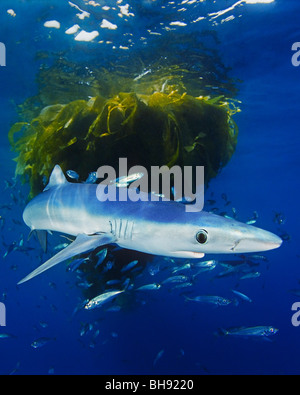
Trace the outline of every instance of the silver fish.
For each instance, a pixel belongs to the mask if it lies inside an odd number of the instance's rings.
[[[134,260],[136,261],[133,261],[128,264],[121,269],[122,274],[123,273],[131,269],[138,264],[138,260]]]
[[[193,301],[198,302],[212,304],[220,306],[225,306],[230,304],[231,302],[231,300],[218,296],[212,296],[200,295],[202,296],[197,296],[192,298],[185,296],[184,295],[185,300],[189,301]]]
[[[169,277],[160,284],[164,284],[171,283],[177,283],[186,282],[190,279],[186,276],[182,275],[176,275],[178,276],[173,276]]]
[[[66,173],[69,178],[77,180],[79,179],[79,177],[78,173],[72,170],[68,170]]]
[[[15,338],[17,337],[13,335],[8,333],[0,333],[0,339]]]
[[[255,327],[241,327],[225,329],[221,329],[220,332],[224,336],[228,335],[232,336],[251,337],[266,337],[271,336],[277,333],[279,330],[275,328],[272,326],[257,326]]]
[[[157,264],[153,264],[148,267],[148,271],[151,276],[153,276],[157,274],[157,272],[158,274],[160,270],[160,266],[158,262]]]
[[[243,300],[247,301],[247,302],[251,303],[252,301],[248,296],[238,291],[234,290],[231,291],[238,296]]]
[[[210,260],[206,261],[192,262],[192,264],[191,264],[193,268],[199,268],[214,269],[217,265],[217,261],[213,260]]]
[[[108,252],[109,251],[105,248],[106,249],[101,250],[97,255],[98,260],[95,266],[96,269],[100,264],[102,264],[106,257]]]
[[[108,280],[106,283],[106,285],[110,286],[112,285],[116,285],[121,283],[121,280],[117,279],[111,279],[113,280]]]
[[[161,285],[157,283],[154,283],[150,284],[144,285],[136,289],[137,290],[139,291],[144,290],[157,290],[161,288]]]
[[[171,291],[178,289],[180,289],[188,287],[193,286],[193,283],[191,282],[183,282],[185,283],[180,283],[171,288]]]
[[[153,362],[153,366],[155,366],[159,359],[163,356],[164,352],[164,349],[160,350],[162,351],[159,351],[155,358]]]
[[[144,173],[138,172],[140,173],[136,173],[125,176],[120,177],[115,180],[111,181],[111,184],[115,185],[120,188],[129,186],[133,182],[138,180],[144,176]]]
[[[191,268],[191,264],[189,263],[187,263],[181,266],[176,267],[172,272],[172,274],[174,274],[182,271],[187,270]]]
[[[87,184],[94,184],[97,180],[97,172],[90,172],[88,177],[85,182]]]
[[[138,75],[138,76],[134,78],[134,81],[137,81],[146,75],[152,72],[152,70],[150,69],[148,70],[147,70]]]
[[[257,278],[260,277],[261,273],[257,272],[251,272],[249,273],[248,273],[244,275],[241,278],[240,276],[240,280],[245,279]]]
[[[36,349],[40,348],[44,346],[48,343],[53,340],[55,340],[55,338],[42,337],[36,340],[31,343],[31,347],[35,348]]]
[[[117,295],[125,291],[123,290],[119,290],[115,291],[110,291],[99,295],[89,301],[84,307],[85,309],[89,310],[100,307],[101,306],[113,298]]]

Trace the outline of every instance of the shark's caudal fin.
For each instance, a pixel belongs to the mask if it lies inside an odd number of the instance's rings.
[[[98,247],[106,244],[110,244],[115,242],[115,238],[113,235],[109,234],[92,235],[90,236],[84,234],[80,234],[70,245],[51,258],[28,275],[20,281],[19,280],[18,285],[23,283],[42,273],[47,270],[61,262],[79,254],[90,251]]]
[[[44,189],[44,191],[45,191],[55,186],[57,186],[63,184],[68,183],[68,182],[60,166],[58,165],[56,165],[51,173],[49,181],[47,185]]]

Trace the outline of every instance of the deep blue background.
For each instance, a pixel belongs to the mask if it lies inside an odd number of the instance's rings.
[[[277,233],[286,232],[291,236],[280,249],[265,253],[270,261],[259,268],[263,276],[257,279],[244,280],[239,289],[253,299],[253,303],[214,309],[209,306],[186,303],[179,293],[171,293],[164,289],[146,295],[142,298],[145,303],[138,303],[124,311],[107,313],[82,311],[73,317],[72,313],[82,296],[75,286],[75,278],[61,265],[21,287],[16,287],[16,283],[40,261],[40,251],[37,244],[28,257],[21,252],[13,252],[3,259],[8,244],[28,235],[27,227],[14,224],[11,219],[21,220],[24,204],[14,205],[12,210],[1,209],[0,214],[7,220],[1,235],[3,241],[0,259],[0,290],[7,309],[7,328],[0,328],[0,333],[12,333],[16,338],[0,340],[1,353],[0,373],[7,374],[17,368],[19,374],[47,374],[52,367],[55,374],[184,374],[247,373],[296,374],[300,373],[300,364],[298,356],[300,329],[291,325],[291,305],[300,299],[288,292],[291,288],[299,288],[300,271],[298,224],[300,135],[299,131],[300,67],[293,67],[291,62],[293,42],[300,41],[299,13],[300,7],[298,0],[278,0],[270,4],[243,5],[234,10],[235,20],[212,27],[212,22],[188,23],[201,15],[225,8],[235,2],[219,2],[211,7],[205,3],[193,5],[184,13],[188,26],[177,29],[184,32],[210,27],[217,31],[220,42],[218,49],[225,64],[232,67],[231,75],[242,80],[238,97],[242,102],[242,112],[234,116],[240,131],[237,149],[231,161],[210,186],[221,206],[221,193],[226,192],[238,213],[239,219],[247,221],[255,209],[259,215],[257,225]],[[63,32],[78,20],[66,1],[26,1],[0,1],[0,41],[5,43],[7,50],[7,67],[0,68],[1,137],[1,204],[11,203],[10,190],[5,188],[4,180],[13,178],[15,166],[7,139],[8,128],[17,119],[16,106],[36,92],[35,78],[39,65],[34,59],[38,50],[69,51],[80,59],[86,46],[98,57],[122,56],[122,51],[114,52],[107,47],[106,54],[95,43],[77,44]],[[143,35],[146,20],[151,27],[162,21],[183,20],[176,11],[164,10],[159,7],[167,2],[141,2],[144,6],[127,24],[111,16],[110,21],[120,24],[118,29],[111,37],[119,44],[123,42],[122,33],[129,30],[138,38]],[[269,342],[213,336],[216,329],[243,325],[274,325],[280,332]],[[212,274],[205,274],[195,286],[195,294],[217,294],[232,297],[230,290],[236,285],[236,278],[213,279]],[[101,331],[92,349],[90,335],[80,336],[81,324],[91,322]],[[63,23],[62,29],[49,31],[43,27],[43,21],[55,18]],[[44,336],[55,339],[36,351],[30,345],[33,340]],[[93,17],[79,24],[90,31],[96,28],[99,21]],[[274,212],[282,212],[286,218],[286,223],[280,226],[273,222]],[[158,352],[164,348],[164,354],[153,368],[153,362]],[[139,281],[143,284],[154,279],[146,273]],[[17,15],[14,19],[5,12],[12,7]],[[48,327],[43,329],[38,322],[47,322]],[[49,281],[56,283],[56,289],[49,287]],[[85,10],[84,2],[75,2]]]

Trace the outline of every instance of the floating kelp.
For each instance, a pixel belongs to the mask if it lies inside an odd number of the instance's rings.
[[[16,123],[9,132],[9,140],[14,151],[18,152],[16,172],[24,181],[29,180],[31,188],[31,197],[42,191],[44,187],[44,180],[48,178],[54,166],[59,163],[65,173],[69,169],[76,171],[82,179],[86,179],[89,173],[104,165],[109,165],[117,169],[119,158],[126,157],[128,161],[128,166],[141,165],[149,171],[151,166],[205,166],[206,182],[217,175],[220,170],[230,159],[235,149],[237,141],[237,128],[232,118],[233,113],[237,111],[236,107],[228,104],[224,97],[211,98],[207,97],[194,97],[185,93],[180,94],[175,90],[170,93],[156,92],[150,95],[121,92],[110,98],[96,96],[86,100],[74,100],[67,104],[56,104],[47,106],[32,120]]]
[[[111,165],[117,170],[121,156],[127,158],[129,167],[136,165],[145,166],[149,172],[151,166],[173,165],[186,166],[205,166],[206,183],[216,175],[232,156],[237,142],[237,128],[232,117],[238,109],[235,104],[236,86],[217,53],[217,37],[211,32],[183,35],[168,32],[164,37],[152,36],[154,50],[128,51],[128,56],[114,58],[111,53],[108,60],[103,53],[99,57],[93,52],[91,61],[76,62],[67,58],[72,54],[37,54],[37,61],[41,62],[37,76],[37,94],[18,106],[19,120],[9,131],[9,140],[14,151],[18,153],[16,171],[24,181],[30,183],[32,197],[41,191],[54,166],[58,163],[64,171],[75,170],[81,180],[86,180],[89,173],[97,170],[100,165]],[[210,49],[204,46],[204,37],[210,41]]]

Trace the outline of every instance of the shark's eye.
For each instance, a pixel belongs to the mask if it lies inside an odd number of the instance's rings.
[[[199,231],[196,236],[196,240],[201,244],[205,244],[207,242],[208,234],[206,230],[203,229]]]

